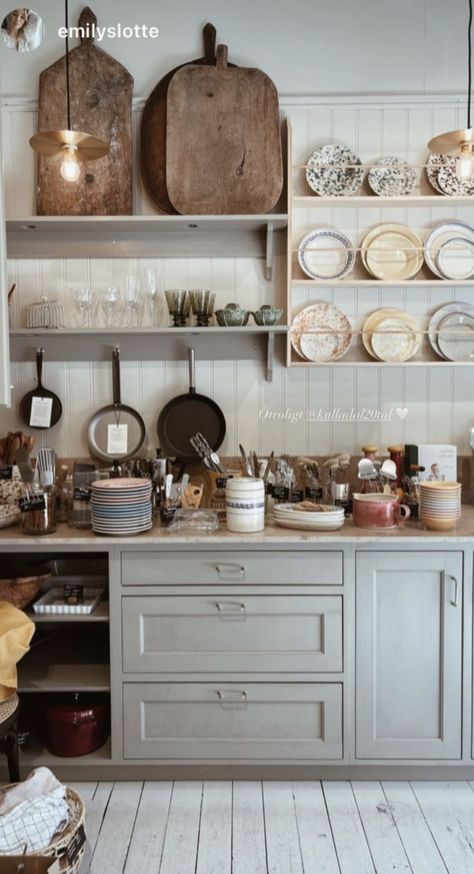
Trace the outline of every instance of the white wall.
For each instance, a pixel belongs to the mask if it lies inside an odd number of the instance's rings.
[[[464,105],[446,92],[464,90],[464,64],[458,36],[465,19],[464,2],[453,9],[436,0],[425,4],[368,0],[362,4],[268,3],[202,2],[198,8],[178,0],[165,9],[140,0],[132,6],[121,1],[101,5],[100,23],[146,23],[160,26],[163,37],[156,43],[103,43],[135,76],[137,98],[146,96],[152,86],[172,65],[199,53],[198,31],[207,19],[216,24],[221,39],[229,43],[237,62],[256,64],[273,76],[281,92],[300,92],[300,97],[280,101],[295,126],[295,162],[303,161],[317,144],[334,139],[352,146],[365,162],[392,152],[415,162],[424,161],[426,140],[435,132],[457,127],[464,117]],[[474,423],[471,369],[455,368],[288,369],[278,365],[272,385],[267,383],[258,363],[228,362],[199,362],[198,389],[213,396],[224,409],[229,429],[224,452],[236,454],[239,441],[260,451],[319,453],[359,450],[361,444],[370,440],[383,448],[391,442],[456,442],[461,452],[468,452],[467,431]],[[2,159],[5,167],[7,215],[25,216],[34,212],[34,161],[27,139],[36,130],[34,99],[39,71],[63,52],[52,30],[61,24],[61,11],[49,0],[43,0],[40,10],[47,20],[48,34],[43,50],[25,59],[1,48],[3,94],[18,95],[4,101]],[[220,305],[234,298],[252,309],[264,302],[284,302],[285,264],[278,263],[274,282],[266,283],[259,259],[189,259],[184,251],[182,258],[157,260],[155,266],[162,286],[209,287],[216,291]],[[128,270],[140,272],[147,264],[120,260],[10,261],[9,278],[17,283],[11,326],[24,326],[26,304],[46,293],[63,301],[69,326],[75,318],[69,291],[87,279],[98,289]],[[41,435],[41,442],[55,447],[64,456],[85,454],[85,426],[94,409],[110,401],[110,372],[106,365],[70,363],[46,366],[46,381],[64,400],[64,417],[54,429]],[[294,300],[295,306],[321,298],[334,300],[359,327],[366,313],[381,305],[403,306],[417,314],[424,326],[433,308],[456,297],[454,289],[433,288],[377,290],[330,289],[300,290]],[[186,366],[156,363],[126,363],[123,368],[123,398],[140,409],[149,427],[149,449],[154,445],[157,414],[166,400],[186,388]],[[388,425],[308,425],[261,419],[259,410],[373,406],[380,409],[409,407],[408,417]],[[392,218],[411,223],[421,231],[452,213],[448,200],[441,215],[425,211],[366,211],[360,222],[375,223]],[[0,433],[20,426],[15,410],[19,399],[33,384],[33,365],[13,365],[14,409],[0,413]],[[327,219],[357,238],[363,230],[355,211],[326,211]],[[135,212],[153,212],[135,177]],[[318,217],[303,212],[295,223],[295,241]],[[355,96],[326,100],[301,96],[317,92],[347,93]],[[357,93],[395,91],[400,97],[356,97]],[[412,97],[425,89],[444,92],[446,97]],[[463,289],[457,299],[472,300],[472,289]],[[137,101],[134,114],[135,132],[138,127],[141,102]],[[72,20],[82,7],[72,5]],[[112,10],[106,22],[104,9]]]
[[[326,3],[315,0],[199,0],[173,0],[169,3],[156,3],[149,0],[103,0],[92,5],[100,25],[123,25],[146,24],[161,29],[158,40],[105,40],[99,45],[127,67],[135,78],[135,94],[145,97],[163,74],[177,64],[201,55],[201,29],[208,20],[216,26],[219,40],[229,45],[231,59],[242,65],[259,66],[272,77],[281,93],[333,93],[434,92],[465,89],[467,76],[465,50],[468,7],[467,0],[450,3],[440,0],[336,0]],[[64,53],[57,31],[63,23],[63,4],[57,0],[35,0],[37,12],[44,18],[46,34],[43,47],[26,57],[0,47],[4,95],[36,96],[38,73]],[[74,0],[70,5],[70,22],[74,25],[84,4]],[[3,0],[2,11],[7,12],[9,0]]]

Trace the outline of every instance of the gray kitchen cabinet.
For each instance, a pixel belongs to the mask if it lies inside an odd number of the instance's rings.
[[[395,551],[358,552],[356,559],[356,759],[461,759],[462,730],[462,552],[420,551],[411,552]]]
[[[11,402],[10,377],[9,352],[9,338],[8,334],[9,324],[7,289],[6,252],[5,227],[4,198],[4,189],[2,168],[0,163],[0,406],[10,406]]]
[[[168,672],[245,672],[325,672],[342,670],[342,597],[335,595],[254,595],[247,592],[229,595],[219,593],[178,596],[127,596],[122,598],[123,671],[127,673]]]
[[[342,683],[282,683],[225,682],[221,683],[125,683],[123,687],[124,737],[124,758],[158,760],[208,760],[245,761],[342,759]]]

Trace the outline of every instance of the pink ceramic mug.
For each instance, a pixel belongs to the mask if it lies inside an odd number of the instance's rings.
[[[398,496],[376,493],[361,494],[355,493],[353,497],[353,505],[352,509],[354,526],[362,528],[381,529],[397,527],[400,521],[406,521],[410,516],[410,510],[408,506],[400,503]]]

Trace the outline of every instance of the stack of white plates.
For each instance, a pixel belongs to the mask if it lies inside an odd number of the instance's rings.
[[[439,531],[452,530],[461,516],[461,483],[446,481],[428,481],[420,483],[420,519],[430,529]]]
[[[429,340],[434,351],[444,359],[454,361],[474,361],[474,305],[467,303],[459,302],[444,305],[437,310],[430,319],[429,328]]]
[[[316,504],[314,510],[299,509],[297,504],[276,504],[273,508],[273,516],[275,521],[279,526],[289,528],[307,530],[336,530],[342,527],[345,518],[344,509],[336,506],[325,506],[323,510],[318,510]]]
[[[363,239],[361,245],[361,259],[367,271],[373,276],[384,281],[399,281],[412,279],[418,272],[423,265],[423,244],[419,235],[405,225],[392,223],[386,223],[373,228]]]
[[[424,252],[427,265],[434,274],[441,279],[448,279],[456,281],[466,280],[474,275],[474,229],[466,223],[457,221],[451,221],[441,223],[434,227],[425,239]]]
[[[147,479],[133,478],[116,478],[107,480],[95,481],[92,485],[91,505],[92,509],[92,528],[95,533],[115,536],[136,534],[149,530],[152,526],[151,481]]]

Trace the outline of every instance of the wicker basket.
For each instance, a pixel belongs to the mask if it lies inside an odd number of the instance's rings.
[[[59,860],[60,870],[61,874],[76,874],[79,870],[85,851],[85,842],[79,851],[71,865],[68,862],[66,851],[72,839],[80,827],[84,826],[85,810],[85,806],[83,801],[79,794],[75,792],[72,788],[66,786],[66,795],[69,813],[68,824],[57,836],[53,838],[49,846],[43,849],[35,849],[32,854],[26,853],[26,855],[44,856]],[[6,785],[3,789],[10,788]]]
[[[47,574],[0,580],[0,600],[5,601],[20,609],[24,609],[36,596],[39,593],[42,583],[52,575],[48,572]]]

